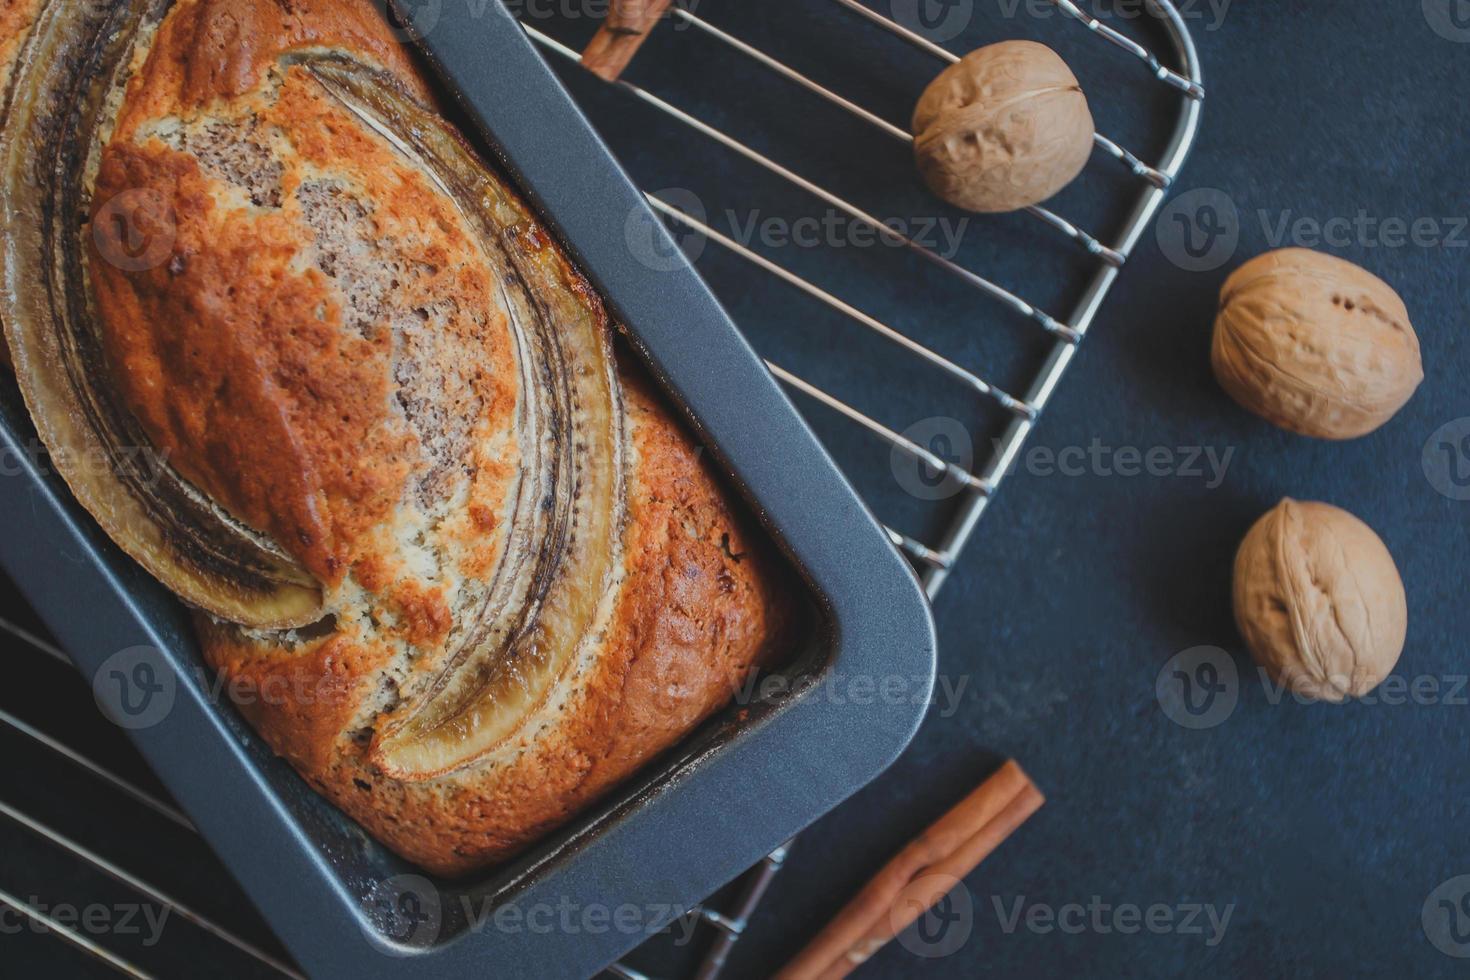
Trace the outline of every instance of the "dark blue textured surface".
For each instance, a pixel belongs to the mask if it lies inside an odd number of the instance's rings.
[[[1236,408],[1212,381],[1207,352],[1216,290],[1232,267],[1267,247],[1280,217],[1446,219],[1470,214],[1464,168],[1470,144],[1470,46],[1437,35],[1417,4],[1234,3],[1214,31],[1203,3],[1195,27],[1210,90],[1202,137],[1177,192],[1219,188],[1239,207],[1242,239],[1233,260],[1211,272],[1182,271],[1148,234],[1043,420],[1035,446],[1206,447],[1233,454],[1224,483],[1211,490],[1203,478],[1014,475],[937,604],[942,673],[969,683],[958,712],[933,710],[915,745],[889,773],[802,838],[732,961],[737,975],[757,975],[791,955],[889,855],[1008,756],[1019,758],[1050,796],[1045,810],[967,881],[975,914],[971,939],[950,957],[924,963],[893,943],[863,975],[905,977],[919,964],[946,975],[1020,977],[1453,975],[1466,965],[1435,950],[1421,928],[1421,909],[1439,883],[1470,870],[1465,834],[1470,706],[1457,704],[1321,706],[1275,703],[1256,678],[1229,616],[1229,572],[1235,546],[1253,520],[1283,495],[1331,501],[1360,515],[1380,532],[1400,564],[1409,594],[1410,636],[1398,674],[1441,678],[1442,698],[1469,669],[1465,591],[1470,506],[1436,493],[1420,465],[1425,444],[1440,425],[1470,414],[1464,320],[1470,278],[1466,232],[1453,220],[1436,226],[1459,245],[1391,247],[1356,230],[1337,252],[1384,276],[1404,294],[1425,349],[1426,384],[1404,412],[1374,436],[1342,445],[1285,435]],[[882,214],[939,214],[913,183],[903,149],[694,36],[664,28],[629,76]],[[797,362],[900,429],[928,416],[959,413],[932,383],[897,389],[898,357],[869,355],[852,326],[710,245],[698,265],[760,348]],[[919,276],[885,251],[786,249],[765,252],[877,315],[1015,386],[1035,364],[1024,328],[963,288]],[[901,125],[934,64],[823,4],[709,5],[700,10]],[[649,186],[693,189],[719,226],[725,210],[758,204],[766,215],[822,214],[825,208],[620,94],[574,76],[570,83],[635,176]],[[1071,22],[978,18],[951,51],[1009,35],[1053,42],[1074,64],[1098,111],[1099,127],[1149,154],[1169,119],[1167,92],[1131,109],[1158,87]],[[1010,909],[1020,895],[1029,903],[1234,904],[1223,941],[1208,947],[1206,935],[1002,930],[993,901]],[[1192,732],[1169,722],[1155,698],[1155,678],[1173,654],[1204,643],[1230,649],[1245,681],[1235,713],[1218,728]],[[1034,267],[1064,263],[1069,252],[1023,219],[1009,216],[972,225],[973,257],[1003,282],[1030,283],[1056,308]],[[833,424],[823,429],[886,518],[921,531],[881,449]],[[1056,208],[1104,232],[1118,216],[1083,199],[1130,186],[1100,160]],[[677,960],[649,949],[641,961],[654,969]],[[998,361],[997,331],[1018,356]]]

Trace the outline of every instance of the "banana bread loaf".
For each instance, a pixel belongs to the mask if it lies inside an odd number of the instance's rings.
[[[112,41],[82,66],[96,80],[89,148],[63,178],[82,183],[82,244],[55,243],[88,303],[21,297],[1,308],[26,400],[47,443],[108,453],[129,438],[142,439],[166,472],[151,485],[120,472],[62,474],[112,537],[193,607],[205,656],[252,725],[308,782],[398,853],[433,871],[452,875],[507,857],[563,822],[728,702],[741,681],[778,651],[790,615],[781,567],[739,519],[706,462],[631,363],[617,358],[603,304],[527,208],[433,111],[431,91],[371,0],[102,0]],[[38,22],[38,33],[78,29],[54,0]],[[84,381],[58,365],[94,345]],[[24,243],[6,251],[11,266],[25,263]],[[36,110],[14,125],[46,126]]]

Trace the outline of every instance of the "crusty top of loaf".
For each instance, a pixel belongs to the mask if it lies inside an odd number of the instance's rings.
[[[298,49],[336,49],[384,67],[411,92],[425,89],[371,4],[323,0],[180,0],[166,18],[128,90],[95,179],[94,211],[100,215],[91,265],[106,349],[122,399],[172,465],[244,523],[268,536],[325,584],[331,611],[333,589],[368,590],[411,642],[441,638],[451,629],[456,602],[474,599],[473,583],[493,562],[506,475],[516,461],[512,428],[518,389],[505,313],[467,220],[424,172],[281,56]],[[122,250],[132,229],[108,225],[109,201],[168,201],[168,219],[147,233],[173,237],[165,258],[145,269],[109,261],[109,235]]]
[[[207,108],[212,102],[242,95],[257,87],[285,52],[314,48],[339,48],[384,67],[422,98],[428,90],[375,5],[367,0],[177,0],[159,33],[146,64],[136,75],[118,129],[125,134],[138,121]]]
[[[239,706],[275,750],[288,759],[309,782],[394,850],[434,872],[453,875],[507,858],[563,823],[728,703],[754,669],[779,657],[792,632],[790,584],[763,541],[731,509],[706,461],[660,406],[655,393],[631,366],[625,383],[630,425],[639,460],[630,485],[631,520],[627,529],[626,580],[595,665],[562,692],[566,710],[555,726],[524,730],[490,760],[440,778],[410,782],[394,780],[372,764],[365,732],[357,728],[392,652],[374,638],[339,634],[305,644],[288,658],[274,647],[200,619],[206,657],[246,694]],[[259,696],[270,691],[307,693],[300,699]]]
[[[454,873],[508,856],[566,819],[728,701],[734,688],[775,650],[789,616],[778,568],[737,518],[701,455],[638,380],[625,385],[627,516],[619,530],[621,565],[607,593],[610,612],[518,728],[490,751],[453,770],[397,778],[379,766],[371,749],[380,728],[426,693],[481,610],[484,579],[505,549],[508,483],[520,464],[515,415],[533,381],[522,384],[495,267],[451,198],[387,139],[344,108],[286,52],[327,48],[376,64],[420,97],[426,89],[367,0],[178,0],[132,79],[95,179],[90,267],[109,364],[120,395],[169,462],[241,521],[271,537],[326,584],[332,618],[303,631],[245,630],[201,614],[200,631],[208,661],[258,694],[239,704],[267,741],[313,784],[392,847],[435,871]],[[173,237],[165,261],[141,270],[107,260],[135,229],[109,226],[109,202],[139,192],[168,202],[169,219],[141,230]],[[526,276],[551,275],[607,330],[602,305],[528,213],[506,233],[521,252],[549,259]]]

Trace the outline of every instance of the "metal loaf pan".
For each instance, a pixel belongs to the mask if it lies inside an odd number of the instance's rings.
[[[916,579],[797,413],[504,7],[494,2],[437,4],[437,23],[419,43],[467,125],[533,202],[605,297],[635,348],[807,583],[819,624],[778,683],[713,720],[596,807],[519,859],[462,880],[435,882],[379,847],[278,760],[209,684],[181,604],[111,544],[35,452],[35,436],[13,391],[0,398],[0,447],[16,464],[0,482],[0,561],[212,846],[304,969],[314,976],[366,977],[591,974],[694,905],[879,774],[908,743],[924,713],[936,669],[933,621]],[[829,698],[827,680],[903,677],[912,696],[892,699]],[[641,262],[626,237],[630,219],[643,219],[669,262]],[[153,690],[142,720],[119,700],[126,679],[136,681],[132,706]]]

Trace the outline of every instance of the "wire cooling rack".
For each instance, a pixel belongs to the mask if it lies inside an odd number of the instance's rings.
[[[5,932],[42,931],[110,971],[140,978],[195,973],[200,955],[211,955],[214,971],[249,976],[302,976],[140,760],[107,729],[66,659],[17,600],[0,600],[0,629],[34,656],[14,658],[23,676],[9,691],[46,691],[46,697],[19,702],[0,697],[0,746],[11,774],[0,794],[0,905],[9,910]],[[1149,25],[1168,45],[1163,58],[1124,31],[1091,16],[1072,0],[1047,0],[1063,19],[1072,20],[1125,59],[1134,59],[1178,100],[1175,125],[1152,162],[1099,132],[1093,166],[1119,168],[1136,182],[1118,231],[1101,235],[1047,207],[1027,208],[1028,218],[1069,243],[1092,264],[1066,314],[1054,314],[952,256],[894,230],[871,211],[680,105],[676,93],[658,94],[626,80],[611,84],[625,94],[855,224],[868,227],[933,270],[981,294],[983,303],[1032,327],[1050,342],[1038,365],[1016,394],[930,342],[921,327],[902,331],[673,200],[650,192],[649,203],[673,228],[695,234],[843,318],[922,368],[968,391],[1002,414],[1003,423],[989,453],[960,462],[897,421],[880,419],[787,363],[766,362],[809,414],[850,427],[952,487],[951,506],[928,531],[905,526],[901,515],[884,523],[891,540],[913,561],[931,597],[940,589],[1024,445],[1134,249],[1151,224],[1196,137],[1204,95],[1200,66],[1185,17],[1170,0],[1145,0]],[[909,132],[722,26],[700,4],[671,8],[670,19],[688,34],[749,59],[808,96],[899,143],[912,142]],[[717,978],[787,854],[783,846],[730,887],[723,912],[709,904],[688,913],[713,933],[695,975],[701,980]],[[911,46],[942,68],[959,57],[924,34],[857,0],[829,0],[833,16],[857,18],[864,28]],[[93,930],[76,913],[84,907],[119,909],[129,905],[169,911],[176,926],[157,947],[121,928]],[[524,16],[527,33],[553,57],[575,62],[579,52]],[[2,858],[29,854],[51,871],[39,880],[22,880],[21,864]],[[618,962],[607,973],[632,980],[646,975]],[[744,0],[779,6],[782,0]],[[881,3],[892,14],[902,5]],[[72,894],[54,894],[64,883]]]

